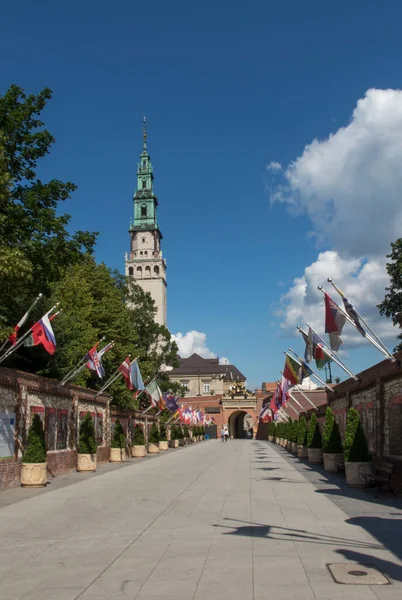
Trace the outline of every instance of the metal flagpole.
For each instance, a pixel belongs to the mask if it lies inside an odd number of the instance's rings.
[[[97,393],[95,396],[95,398],[103,392],[115,381],[119,378],[122,373],[123,372],[119,371],[121,365],[119,365],[119,366],[111,376],[109,379],[102,387]]]
[[[0,363],[2,362],[17,350],[22,344],[25,339],[26,338],[31,334],[33,325],[19,340],[16,345],[13,346],[0,357]],[[47,313],[41,317],[42,319],[50,314],[54,309],[58,307],[60,303],[58,301]],[[60,312],[59,310],[53,317],[54,316]]]
[[[44,294],[40,293],[38,295],[26,312],[24,314],[22,318],[23,319],[27,314],[27,319],[29,314],[36,305],[39,300],[44,296],[42,295]],[[0,348],[0,352],[3,350],[9,341],[9,340],[8,336],[5,341],[3,343]]]
[[[61,382],[61,386],[63,386],[71,379],[85,368],[88,360],[87,357],[87,353],[76,365],[73,369],[68,372],[62,380]],[[99,343],[105,340],[105,337],[103,337],[99,340],[98,344]],[[100,349],[99,354],[101,351]],[[84,361],[84,364],[80,364],[83,363]]]
[[[359,319],[369,331],[377,343],[383,349],[383,354],[386,354],[387,358],[395,362],[396,360],[392,354],[388,350],[380,339],[360,314],[353,305],[353,309]],[[327,281],[331,284],[341,297],[344,300],[345,296],[341,290],[340,290],[332,279],[333,278],[327,278]],[[355,323],[352,321],[353,325],[357,328]],[[365,331],[366,335],[361,337],[367,337],[367,333]],[[371,340],[370,335],[368,338],[370,342]],[[376,346],[380,351],[382,350]]]
[[[279,414],[281,410],[282,411],[281,415],[285,420],[286,423],[289,419],[289,417],[285,412],[284,410],[283,412],[282,406],[278,411]]]
[[[325,352],[330,358],[334,362],[340,367],[351,377],[356,380],[358,380],[358,377],[350,371],[342,360],[337,356],[333,352],[322,338],[315,331],[307,322],[307,325],[320,341],[325,349]],[[300,326],[296,326],[298,330],[308,338],[308,335]]]
[[[312,405],[314,409],[318,409],[317,408],[314,403],[310,400],[299,386],[298,384],[295,384],[291,387],[294,387],[308,402]],[[285,355],[291,356],[287,354],[287,352],[284,351]],[[281,371],[282,375],[284,374]],[[289,394],[289,389],[288,392]],[[291,358],[293,357],[289,357]],[[301,368],[301,365],[300,366]]]
[[[382,353],[386,358],[395,362],[396,359],[390,354],[388,350],[387,350],[379,343],[368,334],[366,333],[364,337]],[[355,322],[350,317],[345,310],[341,306],[337,305],[340,311],[344,316],[347,321],[356,329],[358,329]],[[322,286],[318,286],[318,290],[322,292],[325,296],[325,291]]]
[[[303,407],[293,395],[289,390],[288,392],[289,396],[302,410],[302,412],[305,412],[305,409]],[[297,413],[300,414],[302,413]],[[293,406],[292,408],[294,408]],[[297,410],[296,412],[298,412]]]
[[[313,376],[327,389],[332,392],[335,391],[327,384],[312,370],[310,366],[309,365],[309,369],[311,370]],[[292,348],[288,348],[288,350],[294,354],[299,361],[300,362],[302,363],[302,360]]]

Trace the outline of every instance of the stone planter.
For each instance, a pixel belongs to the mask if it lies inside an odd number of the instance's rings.
[[[159,442],[159,449],[162,451],[167,451],[168,449],[168,441],[164,440]]]
[[[126,458],[126,454],[125,449],[117,448],[110,448],[110,456],[109,461],[112,462],[124,462]]]
[[[273,442],[274,439],[273,436],[269,435],[268,437],[268,441],[271,442]]]
[[[176,440],[170,440],[170,447],[173,448],[177,448],[179,445],[179,440],[175,439]]]
[[[344,464],[344,457],[342,453],[325,453],[323,454],[324,466],[325,470],[330,472],[334,472],[338,471],[337,464]]]
[[[349,487],[364,487],[366,481],[361,477],[361,473],[369,474],[372,473],[372,462],[345,462],[345,468],[346,482]]]
[[[186,445],[190,445],[192,442],[192,440],[189,436],[185,441]]]
[[[278,438],[274,437],[273,439],[273,443],[278,444]]]
[[[159,453],[159,444],[157,444],[149,443],[148,448],[148,453]]]
[[[292,442],[288,441],[287,442],[286,447],[287,451],[292,452]]]
[[[144,445],[135,445],[131,446],[131,456],[134,458],[145,457],[146,455],[146,446]]]
[[[298,450],[297,454],[299,458],[306,458],[308,457],[307,446],[298,445]]]
[[[96,471],[97,462],[96,459],[96,454],[83,454],[77,453],[77,472],[85,472],[92,471],[92,472]]]
[[[292,453],[295,455],[297,455],[298,451],[298,447],[297,443],[292,443]]]
[[[320,447],[319,449],[313,448],[308,448],[308,461],[314,464],[320,464],[322,461],[322,450]]]
[[[21,468],[21,485],[24,487],[45,487],[47,483],[47,462],[43,463],[22,463]]]
[[[184,439],[180,439],[179,442],[179,446],[184,446]]]

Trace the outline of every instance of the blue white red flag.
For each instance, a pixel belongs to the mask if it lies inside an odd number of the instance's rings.
[[[100,342],[100,341],[95,344],[93,348],[89,350],[85,358],[88,360],[87,365],[88,369],[97,374],[97,376],[101,379],[104,377],[105,373],[102,363],[101,358],[97,352],[97,348]]]
[[[53,355],[56,349],[56,341],[52,327],[50,322],[51,318],[56,316],[56,312],[50,319],[47,313],[36,323],[30,329],[31,333],[25,341],[24,344],[26,346],[34,346],[42,344],[46,350],[49,354]]]

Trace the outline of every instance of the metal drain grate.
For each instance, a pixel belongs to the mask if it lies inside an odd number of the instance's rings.
[[[340,563],[336,564],[326,564],[335,582],[340,584],[357,585],[387,585],[391,583],[374,565],[366,565],[347,563]]]

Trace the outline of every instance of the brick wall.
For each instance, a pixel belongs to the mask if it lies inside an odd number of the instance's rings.
[[[0,490],[3,490],[18,486],[20,484],[21,462],[13,457],[9,458],[0,459]]]

